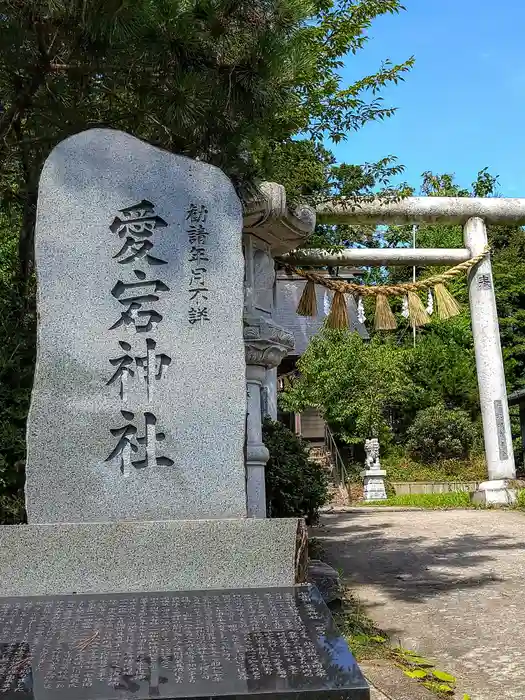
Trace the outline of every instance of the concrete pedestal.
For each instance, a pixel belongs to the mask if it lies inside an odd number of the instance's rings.
[[[151,592],[187,590],[255,588],[259,586],[290,586],[294,584],[299,520],[295,518],[275,519],[240,519],[104,522],[97,523],[17,525],[0,527],[0,576],[2,596],[64,595],[87,593]]]
[[[361,475],[364,479],[364,489],[363,500],[367,501],[378,500],[386,500],[387,496],[384,479],[386,475],[386,471],[381,469],[373,469],[369,470],[362,470]]]
[[[476,491],[472,495],[472,499],[473,503],[483,505],[510,505],[516,502],[516,489],[510,488],[508,480],[501,480],[492,480],[481,483]]]

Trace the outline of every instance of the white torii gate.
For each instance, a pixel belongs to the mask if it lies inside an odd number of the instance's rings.
[[[282,257],[288,262],[299,265],[366,265],[370,266],[432,264],[457,264],[480,254],[487,245],[486,223],[501,223],[525,225],[525,199],[428,197],[412,197],[393,202],[386,202],[379,199],[358,204],[338,201],[324,203],[316,208],[317,221],[321,223],[432,224],[462,224],[464,232],[464,249],[347,249],[335,255],[322,250],[299,250]],[[515,467],[498,320],[490,259],[489,254],[469,272],[468,283],[472,325],[488,477],[488,481],[482,483],[474,496],[475,501],[487,503],[507,503],[515,499],[514,491],[509,488],[509,480],[515,479]]]

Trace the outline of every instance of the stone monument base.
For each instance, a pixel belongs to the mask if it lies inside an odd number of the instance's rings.
[[[492,480],[480,483],[476,491],[471,494],[471,499],[473,503],[483,505],[510,505],[516,502],[516,490],[509,487],[509,481],[504,480]]]
[[[182,590],[222,589],[291,586],[295,583],[297,532],[302,521],[291,519],[240,519],[106,522],[97,523],[12,525],[0,527],[0,567],[1,595],[8,596],[65,595],[69,594],[155,592]]]
[[[370,470],[363,470],[360,475],[364,478],[364,485],[363,500],[367,501],[378,500],[386,500],[387,498],[386,490],[384,480],[385,475],[386,477],[386,470],[378,469],[374,469]]]

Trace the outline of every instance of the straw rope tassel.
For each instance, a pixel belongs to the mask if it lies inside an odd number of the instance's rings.
[[[326,326],[333,328],[344,328],[349,326],[348,313],[345,296],[346,293],[356,294],[360,296],[376,296],[376,329],[394,329],[388,307],[387,296],[403,296],[403,317],[409,316],[414,326],[420,326],[429,322],[432,309],[430,289],[434,289],[438,315],[442,320],[460,313],[460,307],[445,286],[449,280],[472,269],[476,265],[491,251],[488,244],[480,254],[442,273],[417,282],[394,285],[366,286],[328,278],[315,272],[302,270],[287,264],[285,269],[307,280],[297,311],[301,315],[314,315],[317,310],[315,294],[315,283],[335,292],[330,312],[326,320]],[[425,290],[428,295],[428,313],[417,293]],[[358,306],[358,318],[362,307],[362,299]]]
[[[440,319],[444,320],[459,314],[461,312],[461,308],[445,286],[444,284],[440,283],[434,287],[434,292],[437,304],[438,315]]]
[[[297,309],[297,314],[301,316],[314,317],[317,315],[317,303],[315,281],[308,279],[304,287]]]
[[[418,327],[426,324],[431,320],[418,294],[413,291],[408,291],[408,299],[409,317],[413,324]]]
[[[394,315],[392,311],[387,297],[383,294],[377,294],[376,298],[376,302],[374,322],[374,330],[393,330],[398,326]]]
[[[340,291],[336,291],[333,298],[329,315],[326,320],[326,324],[329,328],[336,329],[343,329],[349,327],[349,321],[348,312],[345,294]]]

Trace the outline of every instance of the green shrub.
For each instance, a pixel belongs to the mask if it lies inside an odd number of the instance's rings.
[[[24,461],[25,457],[25,434],[27,414],[29,407],[35,357],[36,319],[34,292],[34,279],[21,289],[15,273],[18,263],[16,254],[18,239],[18,228],[14,222],[11,229],[0,209],[0,336],[3,340],[0,344],[0,524],[11,524],[23,521],[25,517],[23,488],[25,479]]]
[[[409,507],[417,507],[431,509],[442,509],[465,508],[474,507],[472,503],[468,492],[450,492],[448,493],[420,494],[389,496],[388,499],[380,501],[370,501],[359,505],[366,506],[386,506]]]
[[[382,466],[387,472],[388,479],[393,482],[430,482],[453,481],[463,482],[468,481],[483,481],[487,479],[486,464],[484,454],[475,452],[468,458],[464,460],[454,459],[440,460],[431,464],[424,464],[420,461],[415,461],[406,455],[406,449],[402,446],[398,445],[389,449],[387,453],[381,459]]]
[[[322,467],[309,459],[307,443],[282,424],[266,418],[263,425],[263,440],[270,453],[270,458],[266,468],[266,480],[267,512],[269,517],[305,517],[311,522],[316,519],[318,511],[328,500],[328,474]]]
[[[455,459],[464,459],[468,457],[476,441],[477,431],[468,413],[460,409],[447,409],[443,406],[436,406],[419,411],[416,415],[414,421],[407,431],[407,450],[411,457],[426,463],[434,463],[440,460]]]

